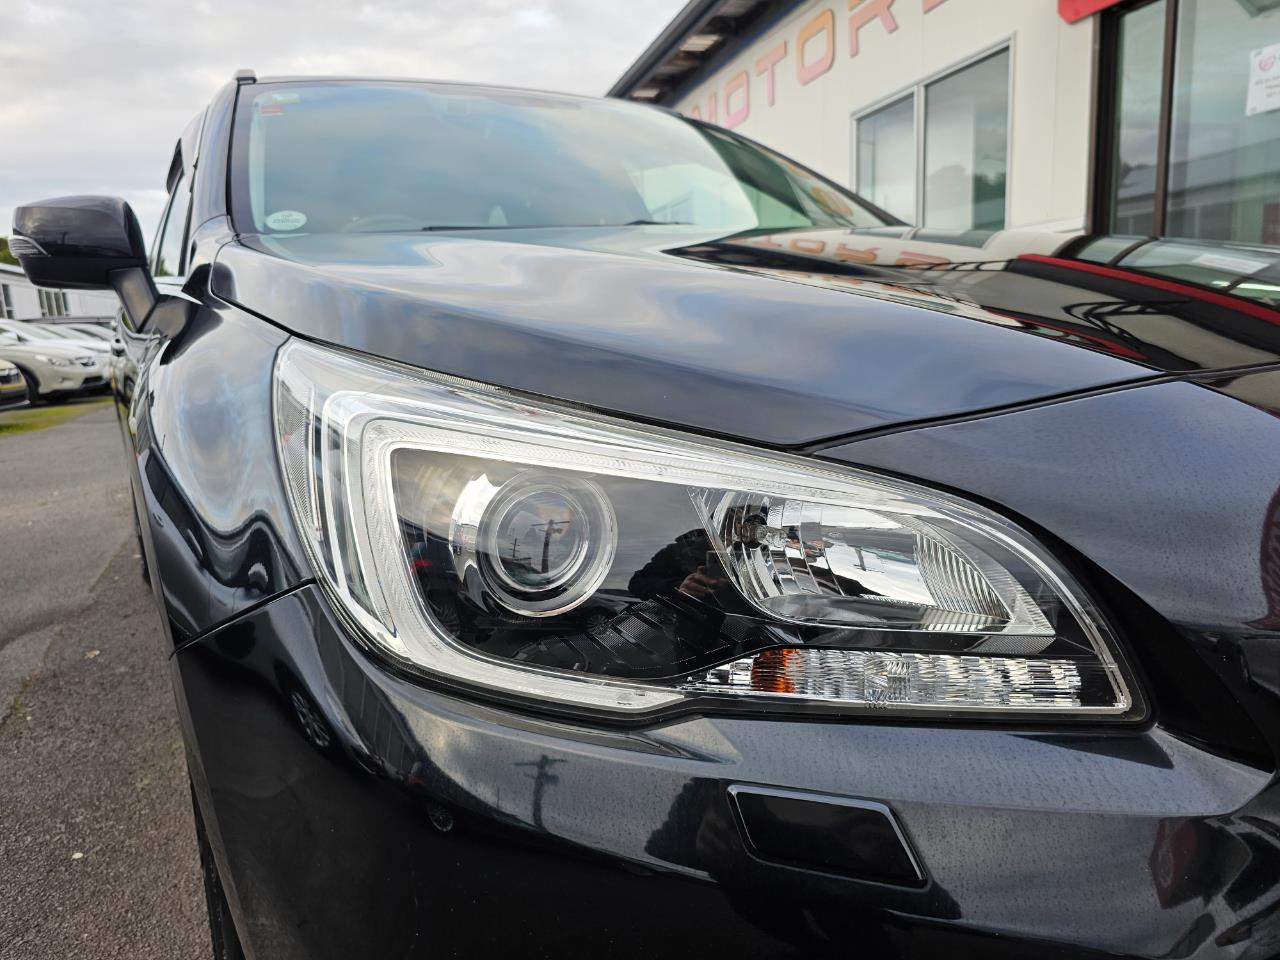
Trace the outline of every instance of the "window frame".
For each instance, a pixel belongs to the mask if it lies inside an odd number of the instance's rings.
[[[913,162],[915,166],[912,188],[914,205],[913,215],[917,227],[922,210],[921,186],[923,154],[921,140],[923,118],[921,98],[917,94],[915,85],[891,98],[881,101],[876,105],[862,110],[851,118],[850,190],[861,197],[859,181],[861,170],[859,157],[860,153],[859,126],[861,122],[910,99],[911,105],[913,142],[912,146]]]
[[[0,319],[10,320],[15,319],[11,284],[4,283],[0,285]]]
[[[188,254],[187,248],[193,202],[184,203],[186,216],[181,229],[178,264],[174,267],[175,273],[161,277],[156,274],[165,240],[168,235],[169,221],[174,209],[175,202],[184,190],[191,196],[190,184],[184,172],[179,177],[168,197],[154,241],[149,261],[149,267],[154,280],[166,282],[183,281],[186,277]]]
[[[1100,11],[1093,69],[1094,93],[1090,141],[1091,156],[1086,231],[1092,234],[1114,232],[1111,204],[1115,183],[1118,140],[1118,97],[1120,89],[1119,56],[1122,18],[1159,0],[1135,0]],[[1157,149],[1151,232],[1147,239],[1159,239],[1166,236],[1168,212],[1168,193],[1174,86],[1180,1],[1165,0],[1165,9],[1157,138]]]
[[[1120,22],[1126,16],[1159,0],[1126,0],[1100,12],[1093,67],[1092,122],[1090,136],[1091,153],[1085,230],[1092,234],[1112,234],[1115,228],[1110,207],[1116,173],[1116,148],[1119,136],[1117,106],[1120,80],[1119,65]],[[1260,245],[1251,241],[1213,241],[1169,233],[1170,176],[1173,144],[1172,140],[1178,61],[1179,34],[1184,0],[1166,0],[1162,48],[1157,150],[1151,231],[1142,240],[1177,240],[1252,245]],[[1240,1],[1248,13],[1247,0]]]
[[[1001,229],[1007,229],[1012,202],[1013,168],[1013,151],[1015,119],[1016,34],[1009,34],[995,42],[951,62],[938,70],[850,111],[849,145],[849,187],[856,193],[858,180],[858,122],[909,97],[913,98],[915,185],[915,215],[911,225],[919,229],[931,229],[922,223],[925,207],[925,167],[926,151],[925,134],[927,87],[947,79],[985,60],[1001,53],[1008,53],[1005,176],[1005,226]]]

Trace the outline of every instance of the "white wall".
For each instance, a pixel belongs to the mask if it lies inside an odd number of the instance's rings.
[[[20,320],[41,319],[41,312],[37,288],[29,282],[20,269],[7,264],[0,264],[0,284],[8,287],[13,308],[13,317]],[[67,290],[65,294],[68,308],[67,317],[114,317],[119,309],[118,300],[113,293]]]
[[[675,104],[682,113],[708,118],[713,94],[719,122],[795,158],[842,184],[853,184],[851,115],[1012,37],[1011,162],[1006,225],[1072,229],[1083,225],[1087,202],[1093,69],[1092,53],[1096,16],[1069,26],[1059,17],[1055,0],[860,0],[851,12],[849,0],[807,0]],[[803,85],[798,76],[797,38],[802,28],[829,11],[833,22],[834,55],[830,69]],[[787,52],[774,68],[775,103],[768,105],[766,75],[759,68],[759,59],[785,42]],[[888,20],[872,19],[858,30],[858,55],[851,57],[850,24],[863,10],[885,10],[897,29],[887,30]],[[805,62],[811,66],[822,63],[825,33],[810,41]],[[744,105],[741,72],[746,71],[749,114],[735,123]],[[737,86],[726,110],[725,85]]]

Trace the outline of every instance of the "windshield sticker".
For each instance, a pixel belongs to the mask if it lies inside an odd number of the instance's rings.
[[[299,94],[295,92],[275,92],[259,96],[255,102],[258,117],[277,116],[283,114],[286,104],[296,104],[302,102]]]
[[[308,218],[304,213],[292,210],[283,210],[274,212],[267,216],[264,221],[267,228],[276,232],[289,232],[298,230],[306,224]]]

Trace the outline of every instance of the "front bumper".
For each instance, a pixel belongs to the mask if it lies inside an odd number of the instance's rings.
[[[1096,956],[1271,957],[1280,947],[1280,787],[1269,773],[1207,753],[1156,727],[960,727],[884,722],[805,722],[695,716],[648,729],[606,730],[543,720],[465,701],[395,678],[352,643],[315,586],[308,584],[175,653],[173,665],[196,789],[243,940],[258,957],[446,956],[787,957],[1092,957]],[[761,785],[876,801],[892,810],[927,876],[922,886],[895,886],[764,861],[749,851],[728,793],[733,785]]]
[[[70,367],[46,367],[40,375],[39,391],[42,395],[67,394],[104,386],[107,382],[100,368],[96,367],[87,368],[79,366]]]

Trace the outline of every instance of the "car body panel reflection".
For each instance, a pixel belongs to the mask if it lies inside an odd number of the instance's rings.
[[[739,944],[751,956],[833,952],[851,930],[851,916],[890,957],[899,933],[918,924],[943,944],[962,944],[969,928],[999,929],[1012,939],[1078,931],[1087,920],[1096,949],[1159,953],[1183,937],[1204,910],[1202,901],[1162,904],[1149,864],[1171,829],[1217,830],[1237,811],[1266,810],[1269,774],[1213,756],[1153,728],[1081,744],[1079,735],[972,729],[693,718],[649,730],[588,731],[468,702],[398,679],[347,640],[314,586],[305,586],[179,651],[174,657],[215,818],[229,853],[231,875],[256,942],[275,945],[278,956],[425,955],[458,947],[512,950],[566,902],[592,913],[591,925],[566,922],[559,940],[543,942],[552,953],[607,950],[614,956],[646,956],[681,935],[681,949]],[[764,779],[838,795],[875,797],[892,805],[933,880],[919,891],[827,876],[756,860],[741,842],[727,799],[727,785]],[[1277,840],[1258,827],[1237,824],[1230,872],[1205,866],[1194,881],[1211,898],[1217,929],[1238,912],[1221,898],[1228,886],[1256,891],[1256,884],[1236,882],[1251,858],[1265,862]],[[305,916],[339,902],[367,921],[347,926],[350,942],[308,941]],[[319,749],[289,699],[297,682],[342,749]],[[1048,911],[1030,878],[1048,870],[1076,892]],[[679,744],[719,739],[734,749],[701,755]],[[498,925],[472,913],[508,904]],[[662,925],[645,926],[643,916],[655,908],[667,911]],[[417,916],[417,931],[377,918]],[[965,775],[974,769],[1008,772],[983,779]],[[358,862],[323,860],[359,850]]]

